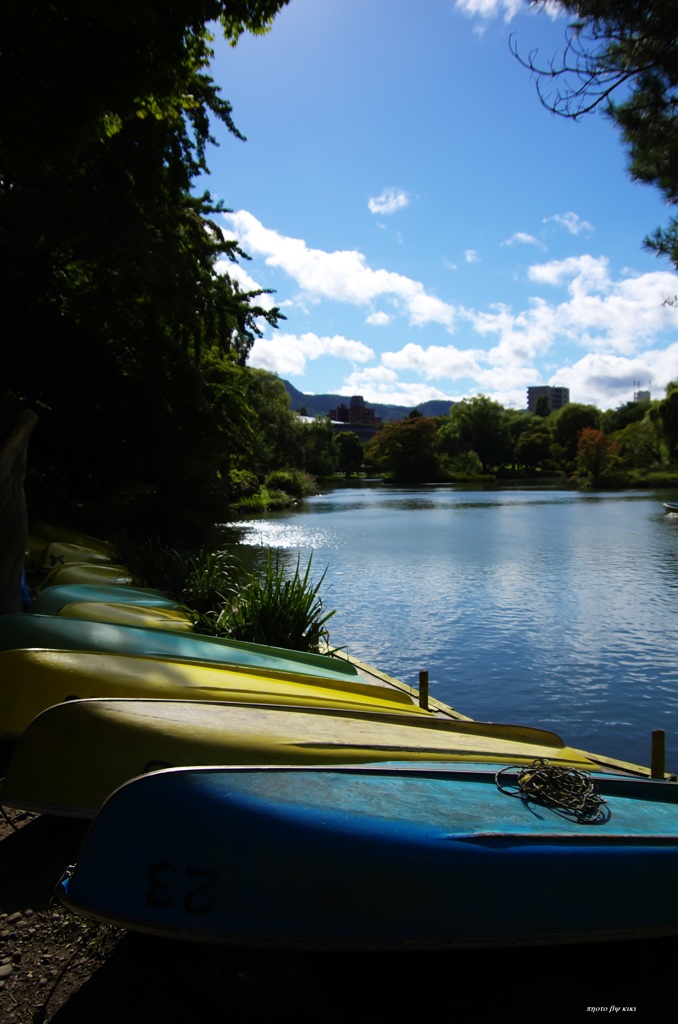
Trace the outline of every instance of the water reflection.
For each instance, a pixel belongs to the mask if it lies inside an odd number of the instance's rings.
[[[574,491],[419,489],[371,488],[341,489],[312,499],[296,510],[230,524],[241,544],[252,549],[274,547],[304,559],[313,551],[313,571],[318,579],[326,567],[325,600],[338,611],[332,622],[332,641],[389,673],[415,684],[420,669],[428,668],[433,693],[476,718],[541,724],[563,734],[568,742],[631,760],[647,761],[651,728],[666,727],[670,762],[678,766],[678,680],[676,670],[676,637],[678,633],[678,526],[662,509],[660,497],[646,493],[584,494]]]

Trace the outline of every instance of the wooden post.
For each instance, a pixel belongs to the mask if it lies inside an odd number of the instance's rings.
[[[21,611],[21,581],[28,531],[27,511],[23,487],[27,462],[27,450],[30,434],[38,418],[32,410],[7,389],[0,391],[0,615]]]
[[[419,704],[422,709],[428,710],[429,706],[429,675],[428,671],[423,670],[419,672]]]
[[[655,729],[652,733],[651,766],[651,777],[657,779],[663,779],[665,775],[665,731],[661,729]]]

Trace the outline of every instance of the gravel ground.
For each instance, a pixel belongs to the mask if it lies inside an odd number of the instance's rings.
[[[403,1021],[440,1014],[481,1020],[489,1014],[524,1015],[528,1021],[554,1008],[577,1016],[592,1012],[587,1008],[636,1007],[636,1016],[675,1006],[674,977],[678,940],[546,948],[407,954],[350,954],[251,950],[158,939],[87,922],[68,913],[53,898],[54,887],[66,865],[75,861],[87,824],[12,810],[0,823],[0,1024],[157,1024],[258,1021],[288,1015],[321,1022]]]

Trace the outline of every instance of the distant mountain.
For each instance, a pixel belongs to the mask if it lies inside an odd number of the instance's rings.
[[[287,381],[282,380],[290,398],[291,409],[295,411],[304,406],[309,416],[326,415],[341,403],[350,404],[350,396],[333,394],[309,395],[302,393]],[[432,400],[413,406],[403,406],[366,402],[367,407],[374,409],[378,417],[385,421],[404,419],[415,407],[424,416],[434,417],[448,415],[452,400]]]

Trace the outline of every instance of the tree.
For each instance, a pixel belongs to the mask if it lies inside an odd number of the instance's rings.
[[[36,415],[4,388],[0,393],[0,615],[21,611],[20,589],[28,532],[28,522],[23,488],[26,469],[28,440],[37,419]]]
[[[219,119],[240,140],[229,106],[208,74],[211,51],[207,22],[219,23],[232,44],[244,30],[263,31],[286,0],[183,0],[161,7],[144,0],[38,2],[27,8],[13,0],[5,14],[0,80],[5,98],[0,114],[0,292],[5,320],[15,325],[14,341],[3,348],[2,379],[41,416],[31,449],[33,478],[69,493],[143,485],[158,493],[168,488],[202,496],[202,506],[219,487],[224,406],[215,411],[203,367],[214,351],[242,366],[264,318],[274,326],[280,314],[257,303],[258,294],[243,292],[218,265],[244,256],[233,242],[225,240],[215,218],[222,207],[207,194],[192,194],[196,177],[206,171],[211,119]]]
[[[678,455],[678,380],[669,382],[666,389],[666,397],[657,405],[657,421],[666,450],[667,462],[674,461]]]
[[[551,409],[549,399],[546,395],[542,395],[537,398],[534,415],[539,417],[546,418],[550,415]]]
[[[337,442],[339,450],[339,458],[338,467],[344,473],[346,478],[355,473],[359,472],[363,461],[363,449],[362,444],[358,436],[352,431],[342,431],[337,438]]]
[[[510,460],[513,448],[511,435],[509,429],[509,419],[503,407],[498,403],[482,395],[456,402],[451,408],[449,416],[441,428],[440,445],[451,458],[465,450],[475,451],[481,462],[483,470],[486,473]]]
[[[617,452],[617,445],[606,437],[600,430],[593,428],[583,428],[578,435],[576,459],[576,474],[578,480],[590,482],[594,486],[598,484],[604,472],[609,469]]]
[[[642,421],[650,409],[651,403],[649,399],[634,401],[629,401],[619,406],[614,410],[606,410],[601,414],[600,425],[604,433],[609,434],[621,430],[634,423]]]
[[[621,459],[625,465],[632,468],[646,469],[661,462],[661,448],[656,429],[650,415],[646,415],[642,420],[631,422],[626,426],[611,435],[610,439],[617,445]]]
[[[298,424],[296,415],[290,410],[290,400],[282,380],[274,374],[261,369],[249,369],[245,379],[248,404],[252,418],[252,445],[244,457],[249,466],[254,465],[263,476],[273,470],[302,465],[302,445],[301,434],[307,428]]]
[[[330,477],[335,473],[340,459],[340,449],[328,418],[317,418],[310,424],[298,423],[298,430],[299,440],[301,451],[301,467],[308,473],[316,477]]]
[[[538,93],[543,104],[551,111],[574,120],[600,108],[620,129],[629,154],[629,168],[632,179],[657,186],[670,207],[678,203],[678,24],[674,0],[558,0],[558,5],[575,19],[569,27],[563,52],[545,64],[538,64],[535,52],[523,59],[512,43],[515,55],[536,76]],[[660,228],[644,240],[646,247],[678,264],[678,220],[672,216],[667,229]],[[621,103],[613,98],[618,89],[622,93]],[[534,6],[544,6],[548,0],[535,0]]]
[[[516,462],[531,470],[535,470],[536,468],[549,460],[552,437],[548,430],[542,427],[530,431],[526,431],[521,434],[517,443],[515,452]]]
[[[399,421],[391,421],[366,444],[366,458],[388,472],[397,480],[409,483],[420,483],[439,479],[439,470],[435,447],[437,424],[435,420],[428,417],[420,416]]]
[[[585,428],[599,428],[601,412],[595,406],[576,403],[569,403],[553,413],[550,419],[554,442],[562,448],[565,462],[569,464],[574,463],[576,456],[579,432]]]

